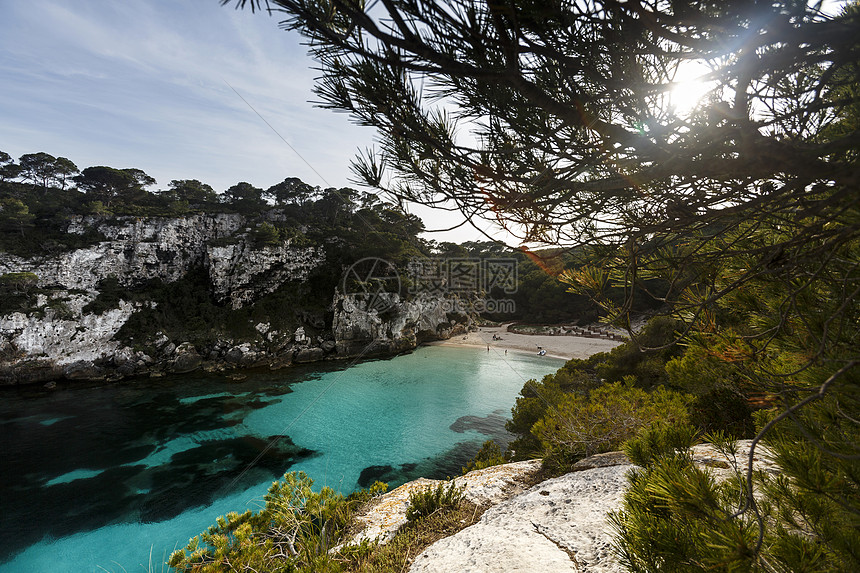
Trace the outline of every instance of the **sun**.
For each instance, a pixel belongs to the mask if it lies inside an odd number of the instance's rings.
[[[708,66],[701,62],[693,61],[680,64],[674,79],[673,86],[669,92],[668,102],[669,108],[673,110],[676,115],[683,117],[689,116],[699,105],[707,94],[714,89],[716,83],[705,79],[711,70]]]

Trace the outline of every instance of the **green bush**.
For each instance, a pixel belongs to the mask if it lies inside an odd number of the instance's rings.
[[[593,365],[606,357],[606,353],[599,353],[586,360],[573,359],[569,361],[555,373],[546,376],[540,381],[530,380],[523,386],[512,410],[512,419],[506,423],[506,430],[518,436],[508,446],[506,456],[512,460],[525,460],[541,456],[542,450],[540,441],[532,432],[533,425],[544,416],[548,410],[557,404],[567,392],[584,392],[601,384],[589,370],[593,371]]]
[[[686,455],[690,448],[695,442],[697,433],[695,428],[688,424],[680,424],[672,425],[659,422],[645,428],[634,437],[624,443],[623,450],[633,463],[644,467],[650,465],[659,457],[669,455]]]
[[[775,474],[754,471],[751,485],[739,467],[737,446],[720,432],[705,437],[727,458],[734,475],[723,481],[714,480],[708,470],[697,467],[678,445],[686,440],[686,435],[671,435],[677,428],[663,428],[644,433],[627,443],[624,450],[643,468],[632,472],[621,510],[609,516],[616,534],[615,549],[623,565],[632,572],[718,571],[771,572],[839,572],[860,570],[860,532],[858,528],[858,472],[856,423],[831,415],[836,406],[834,399],[824,399],[798,414],[801,422],[813,422],[816,440],[838,448],[838,452],[823,452],[794,420],[777,423],[764,440],[780,470]],[[776,412],[762,412],[757,416],[761,424],[768,423]],[[756,493],[754,503],[748,496],[750,484]]]
[[[568,393],[533,426],[532,432],[540,441],[543,448],[545,465],[552,471],[564,470],[578,459],[591,455],[618,449],[624,442],[637,434],[641,429],[659,422],[669,424],[688,423],[687,407],[692,397],[660,387],[650,393],[633,385],[629,377],[625,383],[606,384],[587,393]]]
[[[696,399],[691,405],[691,422],[704,433],[722,430],[739,439],[752,437],[754,430],[752,412],[746,397],[750,383],[744,377],[742,368],[730,360],[732,356],[721,356],[731,351],[724,348],[724,339],[717,343],[700,336],[694,338],[696,343],[688,347],[684,355],[670,360],[665,365],[669,385],[695,395]]]
[[[684,326],[682,322],[663,316],[651,318],[635,339],[618,346],[610,351],[604,360],[595,363],[595,372],[597,377],[608,382],[617,382],[628,376],[634,376],[636,385],[646,389],[668,383],[666,365],[669,360],[680,355],[685,349],[681,346],[674,344],[679,332]]]
[[[36,287],[39,279],[35,273],[29,272],[12,272],[3,274],[0,278],[0,286],[5,290],[10,290],[16,293],[27,293]]]
[[[341,571],[341,567],[335,556],[329,553],[329,549],[342,542],[352,515],[356,508],[373,496],[383,492],[387,486],[377,483],[368,490],[345,497],[326,486],[316,493],[312,489],[313,481],[302,472],[285,474],[282,480],[272,484],[264,498],[265,506],[260,512],[230,513],[225,517],[219,517],[216,523],[205,532],[191,539],[185,548],[175,551],[167,563],[178,571],[205,573],[241,571],[294,572],[300,571],[331,572]]]
[[[269,222],[264,222],[255,228],[253,235],[254,241],[256,246],[274,246],[280,244],[281,242],[279,230]]]
[[[467,466],[461,469],[463,474],[476,470],[484,469],[490,467],[507,463],[507,461],[501,448],[494,440],[488,440],[483,443],[481,448],[474,458],[468,462]]]
[[[629,479],[630,486],[625,495],[622,510],[610,514],[609,520],[616,533],[615,549],[625,570],[638,573],[705,571],[753,571],[751,560],[757,532],[754,518],[748,514],[736,520],[728,519],[740,498],[739,483],[737,479],[719,483],[707,472],[695,466],[688,456],[668,454],[651,458],[652,462],[643,469],[631,472]]]
[[[442,483],[434,487],[429,487],[422,490],[411,492],[409,498],[409,506],[406,514],[407,522],[411,523],[423,518],[425,518],[442,510],[456,508],[464,498],[463,488],[458,489],[452,481],[447,488]]]

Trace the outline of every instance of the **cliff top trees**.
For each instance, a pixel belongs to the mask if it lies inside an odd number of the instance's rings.
[[[12,160],[11,156],[7,152],[0,151],[0,182],[4,182],[19,177],[22,171],[22,168]]]
[[[100,201],[105,205],[110,206],[112,202],[118,199],[124,204],[132,205],[146,195],[145,187],[156,184],[154,179],[141,170],[136,168],[120,169],[104,166],[86,167],[75,179],[79,189],[85,192],[95,200]]]
[[[265,190],[265,195],[280,204],[293,204],[302,205],[314,199],[319,193],[319,189],[312,186],[295,177],[289,177]]]
[[[21,176],[42,188],[43,193],[47,193],[49,184],[57,182],[64,190],[68,179],[79,172],[77,167],[70,159],[63,157],[56,157],[44,152],[31,153],[20,156],[17,173],[7,166],[5,170],[9,171],[6,175],[10,178]]]
[[[263,198],[263,190],[252,185],[246,182],[241,182],[232,186],[225,191],[223,195],[223,200],[241,213],[248,213],[257,212],[264,207],[266,204]]]
[[[211,186],[196,179],[190,180],[173,180],[169,182],[170,192],[175,199],[181,201],[186,201],[191,205],[201,205],[217,203],[218,199],[217,195]]]

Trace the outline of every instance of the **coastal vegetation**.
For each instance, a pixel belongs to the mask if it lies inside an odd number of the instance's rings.
[[[286,474],[281,481],[273,483],[264,499],[265,507],[258,512],[233,513],[218,518],[217,523],[202,534],[191,539],[186,547],[173,553],[167,563],[176,570],[202,573],[234,570],[248,570],[284,573],[307,571],[337,573],[394,573],[399,571],[426,546],[475,522],[483,509],[465,500],[462,491],[451,485],[415,491],[410,494],[407,522],[389,543],[381,545],[364,541],[357,545],[345,545],[353,532],[350,528],[351,520],[362,507],[386,490],[386,485],[378,482],[369,488],[355,492],[346,497],[325,486],[318,493],[312,489],[313,481],[301,472]]]
[[[860,310],[860,201],[857,154],[860,71],[860,9],[855,1],[828,15],[820,2],[592,2],[428,3],[403,0],[372,4],[334,0],[222,0],[283,15],[282,27],[302,33],[321,73],[316,90],[325,107],[350,114],[357,123],[377,128],[378,147],[361,153],[352,166],[364,183],[402,201],[455,206],[468,218],[500,225],[526,243],[568,248],[582,259],[559,275],[575,294],[592,297],[608,320],[628,330],[633,340],[613,353],[570,364],[553,376],[525,387],[513,415],[514,456],[539,451],[565,463],[584,453],[564,418],[596,411],[607,387],[618,402],[639,402],[640,440],[628,448],[644,454],[617,520],[619,553],[633,571],[840,571],[860,569],[857,517],[860,512],[859,338]],[[722,485],[693,470],[682,451],[689,426],[729,448],[719,434],[753,437],[753,446],[766,443],[781,469],[778,476],[743,475]],[[645,293],[671,321],[638,334],[632,327],[633,307]],[[648,414],[671,391],[688,415],[659,421]],[[656,329],[662,340],[648,341]]]
[[[333,245],[334,264],[376,255],[403,266],[414,256],[516,257],[521,264],[516,312],[547,322],[599,317],[627,330],[631,339],[611,352],[569,362],[556,373],[524,385],[507,428],[517,436],[505,454],[487,444],[473,466],[541,456],[549,472],[563,473],[584,456],[621,448],[637,463],[622,509],[613,515],[618,556],[630,571],[860,571],[860,224],[858,155],[860,94],[860,8],[853,2],[833,16],[804,0],[766,2],[511,2],[507,3],[319,0],[238,0],[238,5],[284,12],[284,27],[303,33],[321,72],[316,91],[324,105],[378,130],[378,147],[357,157],[354,172],[390,201],[349,190],[320,190],[290,179],[265,191],[241,182],[217,196],[202,183],[174,181],[166,192],[150,193],[151,179],[142,170],[90,167],[79,172],[71,162],[39,152],[13,160],[2,154],[2,249],[14,254],[70,249],[60,229],[70,215],[178,216],[199,210],[239,213],[252,219],[256,245],[309,240]],[[229,515],[170,558],[179,570],[373,570],[375,548],[361,546],[351,555],[328,552],[347,536],[350,515],[379,488],[345,497],[325,488],[316,494],[308,477],[289,473],[269,491],[263,511]],[[454,206],[469,218],[497,223],[546,256],[479,243],[460,246],[417,240],[422,224],[398,206],[404,202]],[[777,475],[736,471],[734,478],[720,483],[692,464],[687,449],[705,439],[736,460],[735,438],[767,446],[780,470]],[[168,286],[159,302],[178,300],[201,316],[159,317],[170,305],[139,315],[139,328],[230,327],[221,310],[198,301],[192,278]],[[463,509],[454,491],[439,490],[412,500],[435,510],[419,511],[400,539],[410,539],[423,520],[442,519]],[[707,93],[685,110],[676,99],[689,71]],[[6,276],[3,287],[28,300],[33,277]],[[660,311],[643,329],[634,328],[634,318],[644,309]],[[118,298],[118,285],[104,284],[104,296]],[[281,209],[281,219],[266,218],[271,209]]]

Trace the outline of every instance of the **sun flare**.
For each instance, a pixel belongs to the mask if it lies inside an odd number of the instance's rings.
[[[675,113],[681,116],[687,116],[695,110],[706,96],[715,86],[714,82],[703,79],[711,71],[709,67],[700,62],[690,62],[681,65],[676,74],[669,95],[668,104]]]

